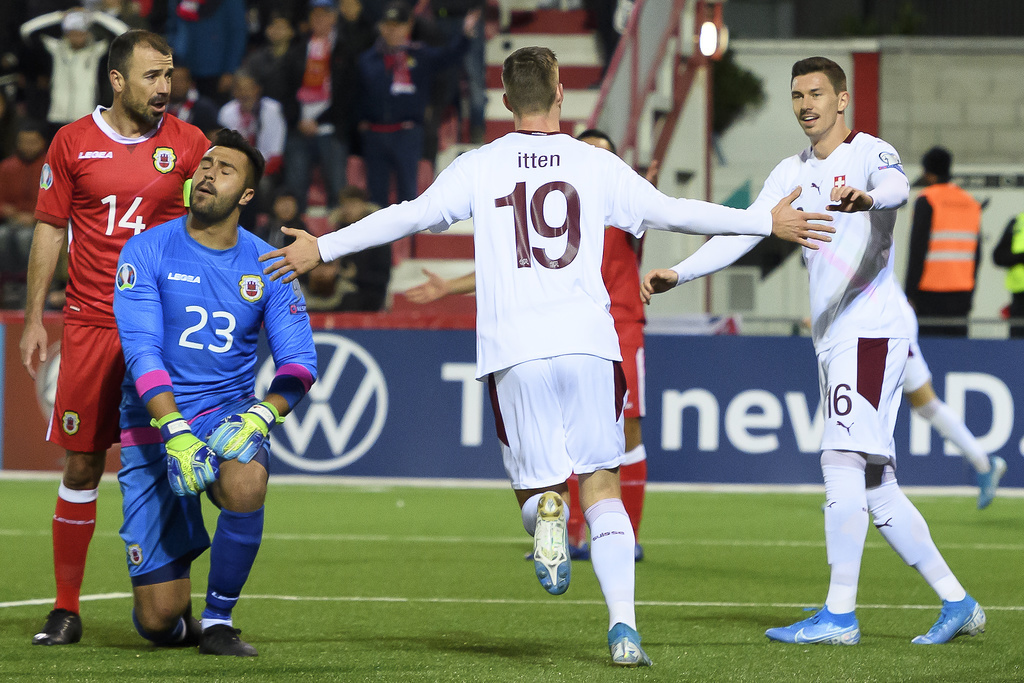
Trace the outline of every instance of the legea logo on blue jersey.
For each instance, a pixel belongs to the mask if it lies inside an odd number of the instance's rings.
[[[181,281],[198,284],[201,283],[201,276],[179,273],[168,273],[167,280],[176,281]]]
[[[132,289],[135,285],[137,281],[137,272],[134,266],[129,263],[124,263],[118,270],[116,277],[116,285],[118,289],[122,291]]]
[[[322,372],[306,398],[272,435],[271,452],[273,456],[302,471],[318,473],[332,472],[348,466],[363,456],[378,440],[386,422],[388,406],[388,392],[384,375],[376,361],[366,349],[342,335],[317,331],[313,336]],[[272,357],[268,357],[257,374],[256,393],[264,396],[275,374],[276,367]]]

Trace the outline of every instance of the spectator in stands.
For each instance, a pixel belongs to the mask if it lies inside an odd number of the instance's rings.
[[[118,19],[128,25],[130,29],[150,29],[149,23],[146,18],[142,16],[139,3],[133,0],[100,0],[96,9],[101,12]]]
[[[45,14],[25,22],[20,29],[21,37],[28,43],[37,42],[51,59],[52,64],[49,80],[49,108],[46,118],[54,133],[61,126],[91,113],[99,102],[100,73],[104,71],[109,40],[96,40],[91,32],[93,25],[115,36],[127,31],[129,27],[123,22],[105,13],[92,13],[76,9]],[[62,29],[61,39],[38,32],[58,24]]]
[[[298,198],[290,189],[282,188],[276,195],[273,202],[269,219],[262,227],[252,231],[277,249],[293,242],[295,238],[287,237],[281,231],[281,227],[286,227],[301,230],[308,232],[308,227],[302,219]]]
[[[260,85],[264,95],[281,103],[287,121],[297,121],[298,104],[295,99],[296,85],[302,78],[301,70],[305,57],[302,46],[295,42],[295,29],[291,20],[285,13],[270,14],[264,33],[267,43],[250,53],[244,62],[243,69],[252,75]]]
[[[281,168],[287,128],[281,104],[276,100],[263,96],[259,84],[251,74],[241,70],[234,75],[233,86],[234,98],[221,108],[218,117],[218,123],[222,127],[238,131],[248,142],[259,150],[266,161],[266,167],[257,192],[256,199],[242,208],[239,224],[248,229],[252,229],[261,208],[267,205],[258,198],[272,196]]]
[[[19,122],[14,101],[9,99],[4,90],[0,88],[0,162],[15,152],[16,144],[16,140],[19,128]]]
[[[301,50],[301,65],[297,70],[299,77],[295,82],[294,99],[299,104],[295,115],[290,118],[285,154],[285,181],[298,198],[304,212],[313,164],[319,165],[329,208],[335,207],[339,191],[345,186],[349,151],[347,136],[349,126],[347,113],[351,105],[353,46],[339,27],[338,12],[333,0],[312,0],[309,15],[310,33]]]
[[[305,290],[307,309],[314,311],[351,311],[370,312],[384,310],[392,263],[390,243],[362,251],[332,262],[319,265],[301,280]],[[379,206],[369,202],[365,191],[357,187],[350,186],[343,189],[339,195],[338,208],[328,217],[333,230],[343,229],[350,224],[378,210]]]
[[[338,40],[335,47],[332,72],[339,75],[338,82],[332,86],[335,90],[334,104],[332,113],[342,141],[358,154],[361,150],[357,128],[357,117],[356,108],[358,93],[358,81],[357,60],[362,53],[371,48],[379,36],[376,24],[365,10],[363,0],[338,0],[339,11],[338,32]]]
[[[25,120],[20,126],[17,136],[15,153],[0,163],[0,282],[6,287],[8,279],[22,280],[27,270],[28,260],[35,223],[34,212],[48,143],[42,125]],[[0,290],[0,301],[5,301],[7,292]],[[18,308],[25,302],[19,301]]]
[[[176,58],[189,68],[199,92],[222,104],[230,98],[232,76],[240,67],[247,47],[248,29],[245,0],[171,0],[167,25],[167,38],[174,50]]]
[[[437,48],[410,41],[413,24],[411,7],[403,0],[395,0],[386,5],[382,19],[378,26],[381,36],[373,47],[359,56],[360,95],[358,100],[361,111],[359,127],[361,134],[370,200],[382,206],[388,204],[391,172],[395,173],[397,184],[397,202],[416,198],[418,162],[422,155],[424,113],[429,99],[432,80],[438,71],[460,60],[468,50],[470,37],[475,34],[481,12],[474,10],[467,14],[463,23],[463,32],[445,47]]]
[[[469,38],[470,44],[461,64],[446,70],[440,101],[444,107],[453,102],[457,105],[462,100],[460,80],[464,77],[466,81],[467,108],[470,127],[470,141],[476,144],[483,143],[487,99],[486,88],[485,37],[485,21],[478,21],[474,32]],[[484,12],[486,0],[429,0],[431,13],[447,43],[456,39],[462,31],[466,15],[472,11]],[[462,107],[458,117],[462,120]]]
[[[195,85],[189,68],[176,60],[170,88],[168,112],[185,122],[193,124],[211,139],[214,134],[220,127],[218,123],[218,108],[215,102],[210,98],[201,94]]]

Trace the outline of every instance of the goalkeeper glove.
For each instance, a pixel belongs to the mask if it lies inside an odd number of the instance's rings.
[[[219,472],[219,464],[214,452],[210,449],[192,433],[190,427],[179,412],[172,412],[157,420],[152,420],[150,424],[160,429],[167,454],[168,479],[173,490],[178,496],[196,495],[204,490],[217,479]]]
[[[209,447],[221,458],[225,460],[236,459],[243,464],[252,460],[264,445],[270,429],[283,420],[275,406],[268,402],[261,402],[251,407],[248,411],[225,418],[208,437]]]

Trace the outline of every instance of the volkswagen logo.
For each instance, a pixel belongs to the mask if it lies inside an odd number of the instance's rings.
[[[369,352],[348,338],[333,333],[319,332],[313,334],[319,360],[320,375],[307,396],[273,434],[271,451],[274,456],[295,468],[310,472],[329,472],[348,466],[364,455],[379,438],[387,417],[388,401],[387,386],[381,369]],[[272,358],[267,358],[257,374],[256,387],[257,395],[265,395],[277,369]]]

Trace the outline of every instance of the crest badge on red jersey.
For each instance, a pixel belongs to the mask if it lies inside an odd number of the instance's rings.
[[[262,297],[264,289],[264,283],[262,279],[259,275],[243,275],[239,281],[240,293],[244,300],[254,303]]]
[[[80,418],[77,412],[71,411],[65,411],[61,419],[61,425],[64,432],[69,435],[74,435],[79,431],[80,425]]]
[[[834,176],[834,187],[844,187],[846,184],[846,176],[844,175]]]
[[[153,159],[155,169],[163,174],[168,173],[174,169],[176,161],[176,156],[173,149],[168,147],[159,147],[154,150]]]

